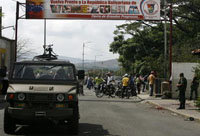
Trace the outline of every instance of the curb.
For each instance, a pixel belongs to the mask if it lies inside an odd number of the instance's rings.
[[[192,117],[196,120],[194,121],[196,121],[200,122],[200,118],[195,118],[197,117],[190,116],[186,114],[178,112],[176,110],[169,108],[164,107],[156,103],[146,100],[147,103],[157,106],[161,107],[166,110],[170,111],[179,115],[187,118]]]

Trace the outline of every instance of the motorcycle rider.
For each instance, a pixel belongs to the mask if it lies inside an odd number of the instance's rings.
[[[122,98],[124,98],[124,93],[125,91],[127,98],[128,96],[128,90],[127,89],[129,82],[128,74],[126,74],[123,76],[122,83]]]
[[[101,75],[99,75],[95,78],[95,82],[98,90],[100,89],[100,84],[103,83],[104,80],[101,78]]]

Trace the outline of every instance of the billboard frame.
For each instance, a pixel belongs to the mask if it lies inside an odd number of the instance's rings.
[[[169,79],[172,75],[172,46],[173,42],[172,44],[173,34],[173,20],[172,22],[173,14],[173,4],[171,3],[167,5],[164,5],[170,8],[170,13],[169,20],[164,19],[156,20],[134,20],[137,21],[150,21],[148,22],[154,21],[158,22],[159,21],[166,21],[170,22],[170,28],[169,45],[169,69],[170,75]],[[26,14],[25,14],[21,16],[19,16],[19,10],[20,6],[24,7],[24,8],[26,7],[26,3],[21,3],[17,1],[16,4],[16,16],[15,33],[15,63],[17,59],[17,50],[18,34],[18,23],[19,19],[26,19]],[[59,18],[53,18],[49,19],[45,18],[43,20],[45,20],[45,27],[46,25],[46,20],[56,20]],[[79,19],[67,19],[70,20],[81,20]],[[64,18],[62,19],[58,19],[60,20],[67,20]],[[94,20],[100,20],[98,19],[91,19]],[[40,20],[42,19],[34,19],[36,20]],[[46,35],[44,38],[45,41],[46,37]],[[46,34],[46,29],[45,31],[45,36]],[[82,19],[85,20],[89,20],[87,19]],[[46,41],[43,42],[46,43]],[[111,19],[114,20],[116,19]]]

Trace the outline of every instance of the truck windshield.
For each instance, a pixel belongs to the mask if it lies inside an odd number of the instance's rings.
[[[12,75],[12,79],[29,80],[75,80],[75,77],[74,70],[73,66],[69,65],[33,65],[21,64],[17,64],[14,66],[14,70]]]

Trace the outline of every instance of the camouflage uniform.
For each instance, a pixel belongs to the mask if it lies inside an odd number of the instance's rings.
[[[180,77],[180,79],[178,83],[180,86],[178,87],[179,93],[179,97],[180,105],[179,109],[185,109],[185,93],[187,86],[187,79],[184,77]]]
[[[195,99],[199,98],[198,97],[198,92],[199,82],[197,78],[198,77],[194,77],[192,81],[191,88],[190,96],[190,100],[192,100],[193,94],[194,91],[195,93]]]

